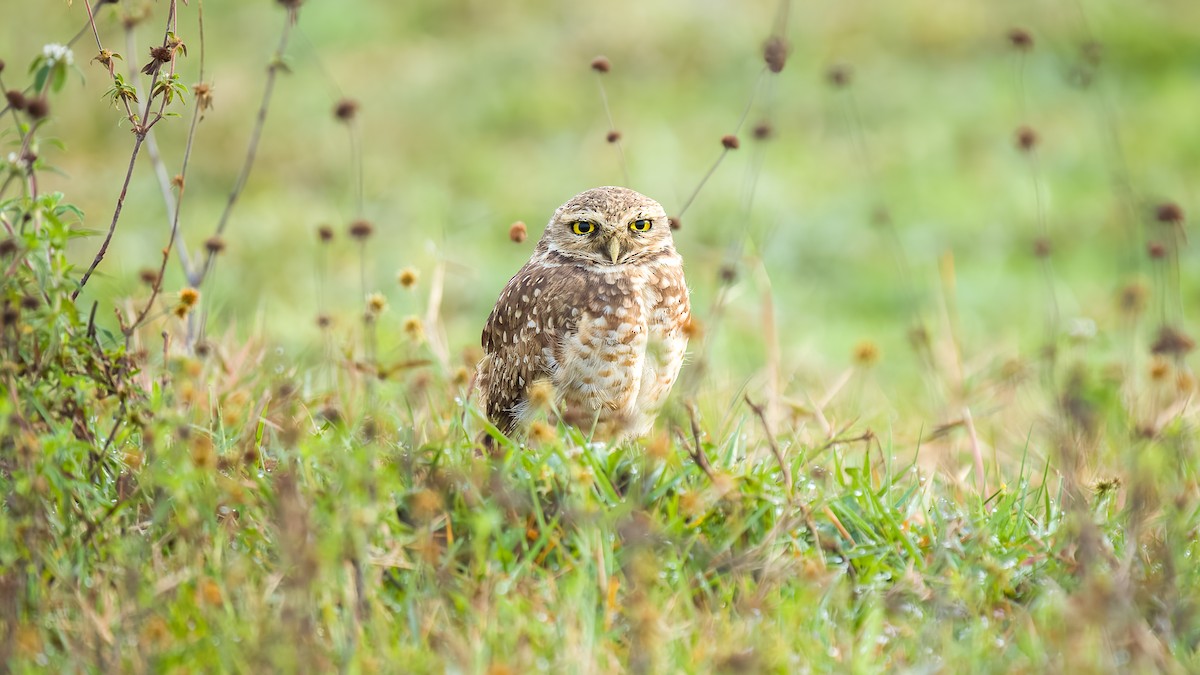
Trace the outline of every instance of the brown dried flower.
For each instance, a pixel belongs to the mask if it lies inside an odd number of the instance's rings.
[[[1034,255],[1038,258],[1045,258],[1049,257],[1052,251],[1051,241],[1044,237],[1039,237],[1034,242],[1033,249]]]
[[[1183,356],[1195,349],[1195,343],[1193,339],[1178,329],[1164,325],[1160,330],[1157,338],[1151,347],[1152,353],[1157,355],[1166,354],[1174,356]]]
[[[334,236],[334,231],[329,225],[320,225],[317,230],[319,241],[326,243],[330,242]]]
[[[1147,251],[1150,258],[1156,260],[1160,260],[1164,258],[1166,254],[1166,247],[1160,242],[1150,242],[1147,246]]]
[[[764,44],[763,51],[763,58],[772,73],[778,73],[782,71],[785,65],[789,49],[787,42],[781,37],[777,36],[773,36]]]
[[[1183,222],[1184,218],[1184,214],[1182,209],[1177,203],[1171,202],[1165,202],[1157,206],[1155,210],[1155,217],[1159,222],[1167,224],[1179,224]]]
[[[602,74],[610,72],[611,68],[611,63],[607,57],[603,56],[597,56],[591,61],[590,66],[594,71]]]
[[[1034,40],[1031,34],[1027,30],[1020,28],[1012,28],[1007,34],[1008,41],[1013,47],[1020,51],[1025,52],[1031,50],[1034,44]]]
[[[516,243],[520,243],[524,242],[527,236],[527,226],[521,221],[516,221],[510,226],[508,234],[510,240]]]
[[[850,66],[846,64],[834,64],[827,69],[826,74],[827,81],[836,88],[843,88],[849,85],[852,80],[853,72]]]
[[[364,240],[370,237],[374,229],[373,224],[364,219],[358,219],[350,224],[349,231],[350,236],[356,239]]]
[[[1015,133],[1016,145],[1022,152],[1029,152],[1033,150],[1038,143],[1039,138],[1037,132],[1029,126],[1020,126]]]
[[[335,117],[339,120],[345,122],[350,122],[355,118],[359,108],[359,103],[353,99],[345,98],[337,102],[334,111]]]
[[[721,143],[724,148],[728,150],[737,150],[740,146],[739,140],[736,135],[729,134],[722,137]]]
[[[211,108],[213,103],[213,85],[209,83],[201,83],[194,84],[192,88],[196,101],[197,105],[200,111],[204,111]]]
[[[34,120],[39,120],[45,117],[49,114],[49,103],[45,97],[35,97],[37,98],[27,99],[26,106],[26,111],[30,118]]]
[[[610,130],[606,135],[606,141],[609,143],[615,143],[621,139],[621,133],[616,130]]]
[[[757,140],[765,140],[771,137],[773,133],[772,125],[768,121],[763,121],[757,124],[756,124],[753,130],[753,137]]]
[[[1119,296],[1119,306],[1122,311],[1132,314],[1137,314],[1144,310],[1147,292],[1145,286],[1138,283],[1131,283],[1122,289]]]
[[[5,98],[9,106],[14,109],[19,111],[24,109],[27,103],[26,98],[22,92],[18,90],[10,90],[5,93]]]
[[[225,242],[220,236],[214,235],[205,241],[204,247],[209,253],[214,255],[222,252],[225,248]]]
[[[152,286],[159,281],[159,276],[158,270],[151,268],[144,268],[139,271],[139,279],[144,283]]]

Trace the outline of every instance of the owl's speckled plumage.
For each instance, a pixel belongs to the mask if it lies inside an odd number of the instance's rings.
[[[621,440],[647,433],[678,375],[686,350],[690,305],[680,256],[675,250],[666,214],[659,203],[625,187],[599,187],[577,195],[556,210],[528,263],[506,284],[484,327],[481,341],[486,354],[478,367],[477,382],[486,414],[504,433],[512,433],[537,413],[529,401],[530,387],[544,380],[552,386],[554,407],[564,420],[601,439]],[[594,232],[578,235],[572,228],[578,222],[595,224]]]

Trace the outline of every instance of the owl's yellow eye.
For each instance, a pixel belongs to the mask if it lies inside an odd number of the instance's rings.
[[[574,221],[571,226],[572,232],[577,235],[585,235],[590,234],[596,230],[596,225],[592,221]]]
[[[630,223],[630,229],[636,232],[644,232],[649,230],[652,225],[652,220],[648,219],[638,219]]]

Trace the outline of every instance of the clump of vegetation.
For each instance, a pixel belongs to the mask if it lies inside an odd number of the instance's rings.
[[[773,171],[767,161],[788,128],[778,99],[802,54],[789,40],[789,3],[781,3],[753,60],[749,104],[719,108],[737,122],[702,145],[712,163],[681,196],[673,223],[696,283],[692,355],[674,404],[649,438],[610,448],[546,417],[523,439],[484,453],[475,441],[486,423],[470,399],[477,322],[453,284],[465,261],[441,258],[425,267],[408,251],[377,273],[388,220],[368,201],[369,107],[339,90],[323,108],[343,140],[341,225],[307,223],[296,247],[314,257],[313,345],[294,355],[296,327],[242,331],[216,298],[247,290],[226,261],[243,225],[234,217],[253,175],[279,81],[304,72],[287,57],[307,6],[279,1],[274,38],[261,44],[261,96],[240,111],[248,138],[227,191],[188,173],[220,91],[205,71],[204,8],[169,0],[152,10],[127,3],[74,3],[84,29],[69,45],[48,44],[26,71],[0,62],[7,154],[0,182],[0,662],[14,672],[404,671],[861,671],[919,669],[1195,671],[1200,665],[1200,491],[1196,463],[1194,344],[1184,312],[1196,295],[1187,273],[1187,210],[1174,200],[1140,198],[1128,165],[1114,159],[1115,228],[1102,234],[1121,259],[1102,270],[1110,302],[1083,318],[1072,315],[1069,279],[1079,279],[1059,204],[1049,199],[1057,172],[1052,125],[1035,125],[1027,72],[1042,43],[1028,28],[997,29],[992,37],[1021,111],[996,126],[996,146],[1011,155],[1027,208],[1014,264],[1028,276],[1018,350],[972,342],[952,250],[938,255],[927,289],[903,201],[884,179],[858,70],[842,63],[824,68],[832,141],[866,196],[859,205],[881,252],[870,276],[888,305],[876,336],[845,342],[838,369],[799,367],[789,331],[795,294],[771,257],[782,235],[754,219],[754,199]],[[125,154],[107,159],[118,179],[114,206],[96,230],[65,194],[45,188],[57,163],[71,158],[52,137],[60,103],[95,42],[87,77],[106,77],[108,110],[129,133]],[[601,83],[596,147],[627,180],[638,175],[639,130],[611,86],[622,70],[615,56],[579,59]],[[147,164],[166,207],[154,258],[118,264],[110,250],[132,224],[125,207]],[[745,227],[714,230],[698,212],[722,165],[744,157],[743,194],[730,213]],[[1097,84],[1106,72],[1097,41],[1089,35],[1070,62],[1069,84],[1097,100],[1098,117],[1120,144],[1119,129]],[[524,220],[495,218],[488,246],[529,246]],[[849,296],[862,288],[826,269]],[[107,43],[108,27],[125,38],[119,51]],[[900,360],[912,369],[907,379],[888,369]],[[166,127],[179,148],[159,148]]]

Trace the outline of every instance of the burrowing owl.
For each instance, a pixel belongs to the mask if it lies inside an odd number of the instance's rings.
[[[599,439],[621,440],[647,433],[678,375],[686,347],[691,308],[680,255],[675,249],[667,217],[660,203],[623,187],[599,187],[578,194],[556,210],[529,261],[505,286],[483,329],[482,340],[485,355],[478,368],[477,381],[488,417],[506,434],[514,431],[538,412],[530,400],[531,387],[540,393],[534,398],[548,398],[562,419]]]

